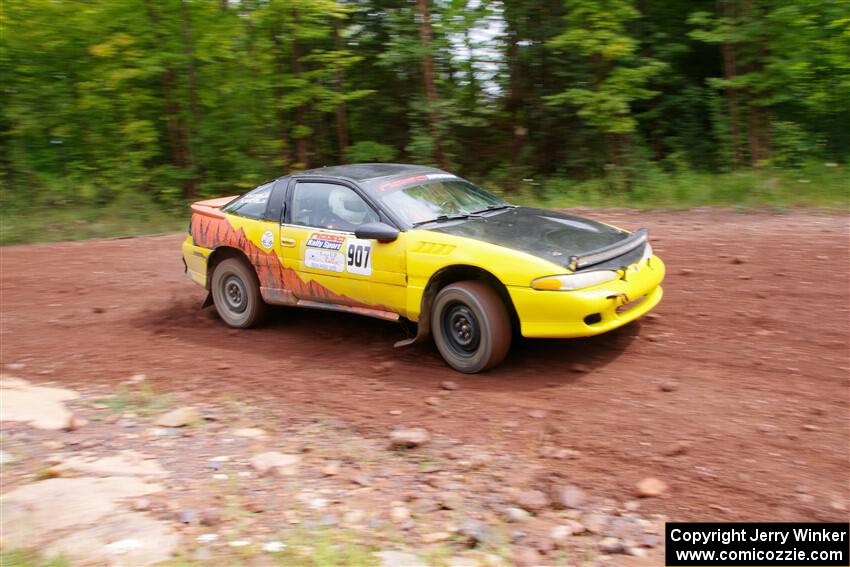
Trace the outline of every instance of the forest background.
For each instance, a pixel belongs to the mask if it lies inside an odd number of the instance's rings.
[[[847,210],[850,187],[850,8],[845,0],[4,0],[0,9],[0,185],[0,242],[9,243],[172,230],[185,224],[187,201],[236,194],[289,172],[345,162],[398,161],[443,166],[519,203],[558,206],[688,207],[710,205],[774,208],[810,206]]]

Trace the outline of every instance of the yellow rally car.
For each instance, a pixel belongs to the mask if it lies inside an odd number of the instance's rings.
[[[182,247],[187,275],[210,292],[204,305],[214,304],[221,318],[230,326],[244,328],[259,322],[270,304],[342,310],[401,322],[411,337],[397,346],[423,341],[432,336],[445,361],[457,371],[475,373],[497,365],[508,353],[514,329],[527,338],[563,338],[596,335],[619,327],[647,313],[661,300],[665,265],[652,252],[645,228],[632,233],[597,221],[546,210],[517,207],[450,173],[429,167],[398,164],[359,164],[324,168],[282,177],[239,196],[195,202],[189,233]]]

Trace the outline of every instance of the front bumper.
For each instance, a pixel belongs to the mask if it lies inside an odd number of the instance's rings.
[[[661,284],[665,274],[665,265],[656,255],[628,267],[625,280],[620,279],[584,289],[572,291],[556,291],[536,290],[529,287],[507,287],[519,319],[522,336],[530,338],[568,338],[590,336],[610,331],[626,324],[644,315],[659,303],[663,295]]]

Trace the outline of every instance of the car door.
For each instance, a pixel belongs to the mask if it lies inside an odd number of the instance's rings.
[[[280,244],[285,266],[293,268],[297,279],[289,286],[298,300],[403,314],[406,304],[406,288],[404,232],[394,242],[379,242],[375,240],[356,238],[355,231],[359,225],[387,220],[358,192],[355,186],[334,180],[305,178],[295,180],[289,188],[288,205],[284,223],[281,228]]]

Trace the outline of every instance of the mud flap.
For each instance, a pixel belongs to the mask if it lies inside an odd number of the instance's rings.
[[[397,348],[421,343],[426,341],[430,336],[430,325],[427,317],[423,316],[417,324],[401,317],[399,320],[405,333],[408,334],[408,338],[395,342],[393,346]]]
[[[213,297],[211,292],[208,292],[208,293],[202,305],[201,304],[201,309],[204,309],[214,304]]]

